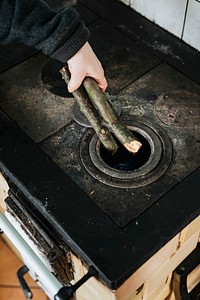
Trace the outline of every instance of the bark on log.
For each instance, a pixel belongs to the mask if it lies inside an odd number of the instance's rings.
[[[94,129],[97,135],[104,146],[105,148],[113,154],[117,151],[118,147],[118,146],[114,139],[112,135],[106,127],[102,125],[102,119],[96,111],[87,94],[84,87],[80,86],[77,90],[73,92],[73,95],[79,105],[81,111],[86,117],[91,125]],[[63,78],[67,85],[70,79],[70,73],[67,66],[61,69],[60,72]]]
[[[83,82],[83,85],[85,88],[89,97],[95,106],[96,106],[105,122],[107,123],[106,125],[112,132],[116,137],[124,146],[126,149],[134,154],[138,152],[138,151],[142,145],[138,140],[132,133],[120,120],[116,114],[112,106],[107,99],[106,95],[104,94],[98,86],[96,82],[93,78],[86,77]]]

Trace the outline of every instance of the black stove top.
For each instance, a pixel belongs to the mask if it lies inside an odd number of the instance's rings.
[[[103,10],[104,3],[97,7],[97,15],[87,9],[87,3],[92,10],[93,6],[89,1],[81,1],[82,14],[88,17],[88,25],[91,32],[91,43],[103,63],[109,83],[109,93],[115,96],[112,102],[120,101],[123,121],[136,133],[145,137],[143,142],[148,155],[138,167],[124,171],[109,166],[105,153],[100,149],[101,158],[97,153],[98,142],[92,129],[77,124],[72,117],[74,99],[66,92],[64,83],[58,76],[58,70],[61,66],[58,62],[50,60],[43,55],[24,48],[23,62],[19,63],[20,58],[11,53],[6,53],[7,48],[2,48],[1,53],[11,55],[13,65],[2,66],[0,77],[0,91],[1,95],[0,106],[10,117],[1,110],[0,117],[0,162],[1,168],[10,179],[13,191],[18,193],[22,201],[49,231],[53,231],[58,238],[66,243],[88,263],[95,265],[101,276],[111,288],[116,288],[137,268],[199,214],[200,167],[200,86],[187,76],[187,71],[177,70],[178,62],[175,67],[163,61],[162,55],[154,54],[125,33],[121,32],[116,24],[109,25],[111,19],[102,20],[99,16]],[[119,2],[116,9],[120,6],[127,15],[127,8]],[[179,42],[169,35],[173,45]],[[152,24],[152,32],[159,29]],[[141,23],[147,21],[141,17]]]
[[[162,63],[121,91],[117,99],[121,103],[122,109],[121,119],[135,130],[139,129],[140,133],[147,135],[147,144],[153,148],[144,162],[136,168],[130,163],[130,169],[117,171],[116,160],[111,167],[113,157],[106,158],[106,153],[102,153],[100,159],[96,153],[97,139],[93,131],[72,121],[52,135],[40,143],[41,147],[75,183],[110,217],[121,227],[125,226],[150,207],[173,187],[196,169],[200,164],[200,156],[193,153],[200,153],[200,132],[199,128],[200,118],[200,87],[189,79],[164,63]],[[138,162],[140,157],[140,153],[143,149],[147,151],[144,142],[143,148],[132,160]],[[120,157],[117,162],[120,163]]]

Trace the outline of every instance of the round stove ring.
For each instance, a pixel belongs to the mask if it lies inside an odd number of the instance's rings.
[[[88,130],[83,137],[80,147],[80,154],[81,160],[86,170],[97,180],[110,186],[124,188],[134,188],[147,185],[153,182],[165,173],[169,166],[172,155],[172,147],[169,139],[165,132],[158,126],[149,122],[134,118],[134,120],[126,119],[124,123],[137,137],[138,139],[142,138],[143,150],[140,150],[138,152],[135,156],[127,151],[130,161],[130,156],[133,158],[131,162],[128,166],[128,170],[124,169],[123,170],[117,167],[113,167],[109,162],[109,156],[105,159],[104,154],[108,151],[103,150],[103,146],[97,136],[92,129]],[[142,158],[143,164],[137,162]],[[129,168],[130,164],[134,166],[133,169]],[[110,160],[112,160],[111,156]]]

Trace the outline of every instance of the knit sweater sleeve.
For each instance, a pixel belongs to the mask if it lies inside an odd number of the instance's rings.
[[[49,7],[43,0],[0,0],[0,44],[10,44],[14,42],[20,42],[40,50],[45,54],[63,62],[68,61],[86,42],[89,38],[89,31],[79,19],[78,13],[72,8],[66,8],[57,13]]]

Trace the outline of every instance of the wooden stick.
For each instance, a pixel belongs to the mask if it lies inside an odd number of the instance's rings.
[[[119,119],[114,110],[112,106],[107,99],[106,95],[104,94],[98,86],[96,82],[93,78],[86,77],[83,82],[83,84],[86,90],[89,97],[93,103],[98,109],[102,117],[105,121],[110,129],[119,141],[123,144],[126,149],[134,154],[138,152],[138,151],[142,145],[138,140]]]
[[[106,127],[102,125],[102,118],[99,116],[91,102],[83,86],[82,86],[72,93],[78,103],[81,111],[86,117],[91,125],[94,129],[97,135],[104,146],[105,148],[113,154],[117,151],[118,147],[118,146],[114,139],[112,135]],[[63,78],[67,85],[70,79],[70,73],[67,66],[61,69],[60,72]]]

